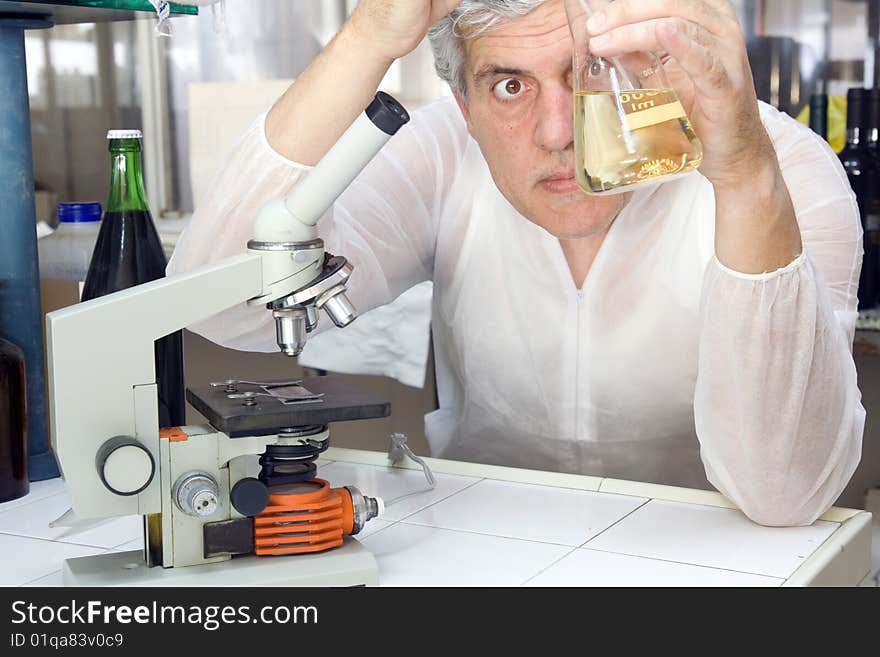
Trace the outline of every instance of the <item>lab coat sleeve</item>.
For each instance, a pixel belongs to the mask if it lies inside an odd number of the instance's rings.
[[[702,291],[698,374],[695,393],[695,423],[708,480],[755,522],[775,526],[810,525],[831,506],[847,484],[860,458],[865,417],[851,350],[857,315],[857,289],[862,257],[862,233],[857,206],[843,170],[832,150],[816,135],[788,118],[762,107],[766,127],[773,140],[798,219],[804,247],[803,254],[785,268],[762,275],[745,275],[726,268],[713,256],[707,268]]]
[[[328,252],[346,257],[354,266],[347,294],[360,313],[387,303],[418,282],[431,279],[439,202],[451,181],[467,135],[454,104],[444,98],[412,113],[412,121],[396,134],[336,202],[319,223],[319,233]],[[269,200],[290,193],[308,174],[310,167],[288,160],[272,149],[265,136],[265,113],[248,128],[225,159],[177,244],[167,271],[174,274],[245,252],[257,212]],[[269,352],[277,351],[274,322],[264,306],[251,307],[240,304],[188,328],[221,345],[241,350]],[[319,330],[331,324],[326,317],[320,318]]]

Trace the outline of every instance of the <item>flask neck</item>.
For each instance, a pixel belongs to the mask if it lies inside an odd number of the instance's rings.
[[[112,212],[138,210],[149,211],[143,180],[140,141],[135,139],[110,140],[111,167],[110,188],[106,211]]]

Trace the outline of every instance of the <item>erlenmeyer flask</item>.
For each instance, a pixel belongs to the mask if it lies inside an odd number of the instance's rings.
[[[636,52],[608,59],[594,56],[589,49],[590,36],[585,23],[592,15],[604,9],[612,0],[565,0],[565,7],[574,42],[573,66],[575,169],[577,180],[584,191],[595,195],[628,192],[637,186],[662,182],[694,171],[702,161],[702,146],[676,93],[668,83],[658,55],[648,52]]]

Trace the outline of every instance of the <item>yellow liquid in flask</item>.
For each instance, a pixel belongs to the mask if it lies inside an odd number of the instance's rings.
[[[575,92],[575,173],[580,186],[588,194],[604,194],[628,192],[635,186],[659,182],[694,171],[702,162],[702,147],[676,94],[672,89],[642,89],[625,92]]]

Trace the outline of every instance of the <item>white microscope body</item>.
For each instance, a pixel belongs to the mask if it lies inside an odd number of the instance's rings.
[[[280,434],[231,437],[211,426],[187,427],[159,436],[154,341],[240,303],[266,305],[274,314],[280,351],[292,356],[300,353],[322,307],[339,327],[349,324],[357,315],[345,296],[345,283],[352,269],[345,259],[326,255],[315,224],[394,133],[410,119],[394,98],[381,93],[289,197],[270,202],[258,215],[248,253],[50,313],[47,317],[48,379],[52,442],[72,499],[73,522],[139,514],[144,520],[146,553],[128,552],[67,560],[64,570],[65,583],[81,585],[338,585],[378,583],[375,559],[356,541],[347,538],[345,544],[328,552],[268,558],[209,551],[203,541],[204,524],[210,521],[219,527],[244,516],[229,499],[237,482],[252,475],[255,458],[272,445],[299,445],[304,439]],[[369,519],[362,495],[354,495],[356,523]],[[306,438],[314,445],[328,440],[325,426]]]

